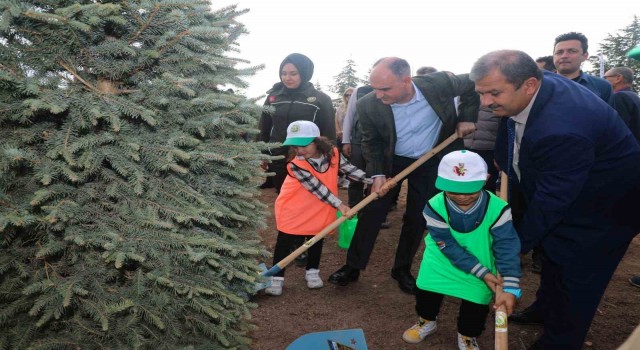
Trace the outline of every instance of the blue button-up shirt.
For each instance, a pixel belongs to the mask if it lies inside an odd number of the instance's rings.
[[[417,159],[425,153],[432,149],[438,138],[442,126],[442,122],[428,102],[417,87],[412,82],[415,93],[413,97],[409,102],[402,104],[391,104],[395,123],[397,140],[395,147],[395,155]]]

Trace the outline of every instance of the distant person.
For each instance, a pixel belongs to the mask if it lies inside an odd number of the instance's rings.
[[[329,277],[329,282],[344,286],[358,279],[361,270],[366,268],[384,217],[391,204],[391,196],[386,195],[389,187],[383,186],[389,178],[398,174],[421,156],[455,132],[462,136],[474,131],[477,117],[478,97],[466,75],[456,75],[440,72],[411,78],[411,70],[407,60],[395,57],[386,57],[375,63],[370,75],[370,84],[374,91],[359,99],[357,109],[361,125],[363,155],[366,161],[366,174],[373,178],[372,190],[382,197],[371,203],[361,211],[356,229],[348,251],[346,264]],[[408,187],[405,214],[391,275],[397,281],[401,290],[407,293],[414,293],[415,280],[411,273],[411,265],[426,228],[422,210],[428,199],[437,193],[434,185],[437,174],[437,166],[442,156],[437,154],[408,175]],[[460,117],[456,114],[453,100],[454,96],[461,96]],[[462,140],[457,140],[443,152],[464,148]]]
[[[465,149],[472,151],[480,155],[488,166],[489,179],[486,183],[485,190],[496,193],[496,181],[498,178],[498,172],[494,164],[494,150],[500,119],[493,115],[490,108],[480,108],[478,115],[478,119],[476,123],[476,131],[464,137],[464,141]]]
[[[365,169],[364,157],[362,157],[361,142],[362,137],[359,123],[359,119],[356,110],[356,102],[362,97],[373,90],[369,85],[357,87],[353,90],[348,104],[343,123],[342,144],[342,151],[352,164],[361,169]],[[364,189],[362,183],[354,183],[349,185],[348,194],[349,207],[353,207],[364,198]]]
[[[425,239],[425,248],[417,280],[415,309],[419,317],[417,324],[406,330],[403,335],[405,342],[419,343],[428,335],[436,331],[439,311],[444,295],[462,299],[457,320],[459,349],[478,349],[477,338],[483,332],[491,301],[497,284],[503,287],[505,292],[496,298],[495,307],[505,306],[507,314],[511,313],[521,293],[519,282],[521,276],[519,255],[520,247],[519,239],[511,221],[511,214],[507,203],[489,192],[481,190],[489,178],[487,165],[479,154],[464,150],[449,153],[442,158],[438,168],[438,176],[434,186],[442,191],[429,200],[423,211],[429,233]],[[504,281],[497,278],[498,271]]]
[[[437,72],[438,71],[436,68],[429,66],[422,66],[424,67],[420,67],[416,72],[416,75],[421,76]]]
[[[344,215],[350,209],[337,196],[338,191],[337,187],[338,171],[342,171],[355,181],[371,181],[365,178],[365,173],[348,162],[326,137],[322,137],[316,124],[309,121],[296,121],[289,125],[283,146],[290,146],[292,152],[287,164],[288,174],[274,205],[276,224],[278,232],[273,258],[273,266],[289,255],[292,247],[297,247],[300,237],[311,238],[336,220],[336,208]],[[323,244],[323,239],[308,248],[305,277],[309,289],[323,288],[323,282],[319,275],[319,267]],[[271,278],[271,286],[265,289],[265,294],[277,296],[282,294],[284,282],[284,273],[286,269],[283,269]]]
[[[343,125],[350,98],[354,90],[354,87],[349,87],[343,92],[341,102],[336,110],[335,117],[335,121],[336,135],[337,139],[336,142],[339,150],[342,150]],[[350,182],[342,174],[339,181],[339,187],[344,188],[348,188]]]
[[[314,63],[306,56],[298,53],[294,53],[287,56],[281,63],[279,69],[280,82],[276,83],[268,92],[268,95],[264,103],[264,109],[259,122],[259,132],[258,141],[282,143],[285,139],[287,127],[291,122],[299,120],[308,120],[313,122],[319,127],[321,135],[326,137],[330,140],[335,140],[334,109],[330,97],[324,93],[315,89],[310,80],[314,71]],[[272,156],[284,156],[285,159],[276,160],[264,165],[268,171],[276,173],[270,185],[267,181],[262,187],[268,187],[273,186],[278,194],[287,173],[286,166],[286,158],[289,149],[286,145],[268,150]]]
[[[619,114],[630,129],[635,138],[640,142],[640,98],[636,92],[632,90],[634,74],[633,70],[627,67],[616,67],[607,71],[604,76],[607,81],[612,85],[614,92],[615,107]]]
[[[588,39],[582,33],[574,32],[570,32],[560,35],[555,38],[554,50],[553,54],[554,64],[558,74],[570,79],[587,88],[603,100],[613,107],[614,105],[612,88],[604,79],[587,74],[581,70],[581,64],[589,58],[588,47]]]
[[[542,272],[535,302],[523,311],[513,313],[509,320],[516,323],[545,325],[542,335],[529,349],[581,349],[597,307],[611,277],[633,238],[640,230],[635,203],[640,196],[640,147],[615,110],[584,88],[551,72],[541,72],[532,58],[522,51],[502,50],[488,53],[475,62],[470,74],[483,106],[489,106],[496,116],[509,118],[507,134],[499,133],[497,143],[507,149],[506,157],[497,159],[500,167],[514,172],[529,204],[518,231],[521,242],[521,253],[525,254],[540,243],[543,247]]]
[[[556,69],[554,64],[554,60],[553,56],[543,56],[537,58],[536,61],[537,66],[541,69],[546,70],[552,72],[556,72]]]

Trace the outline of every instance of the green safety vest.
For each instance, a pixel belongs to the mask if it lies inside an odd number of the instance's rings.
[[[437,244],[429,233],[425,238],[426,245],[416,283],[418,288],[467,300],[479,304],[488,305],[492,298],[492,292],[483,280],[472,274],[463,271],[454,266],[440,250]],[[488,268],[494,275],[496,271],[492,248],[493,238],[489,230],[500,217],[508,204],[489,192],[485,191],[489,196],[484,217],[481,223],[473,230],[467,233],[458,232],[450,227],[451,234],[458,244],[468,252],[476,257],[483,266]],[[450,225],[445,196],[443,192],[430,199],[428,203],[432,210],[442,218],[444,222]]]

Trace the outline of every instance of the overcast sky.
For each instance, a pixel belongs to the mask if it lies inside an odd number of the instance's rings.
[[[325,92],[336,98],[328,89],[349,58],[355,61],[360,77],[364,77],[376,59],[387,56],[397,56],[407,59],[414,73],[417,68],[427,65],[457,73],[467,73],[477,58],[490,51],[500,49],[516,49],[524,51],[534,58],[552,54],[554,39],[557,35],[572,31],[582,32],[589,40],[589,53],[596,54],[599,43],[609,34],[613,34],[632,23],[634,14],[640,17],[640,0],[614,0],[595,2],[570,0],[564,1],[534,0],[437,1],[403,0],[382,1],[336,0],[212,0],[212,8],[216,9],[232,4],[238,4],[239,9],[249,8],[250,12],[238,17],[250,33],[239,39],[241,53],[236,56],[251,61],[251,66],[264,64],[265,68],[247,80],[251,86],[243,92],[249,97],[262,96],[279,78],[278,71],[280,63],[289,53],[298,52],[306,55],[315,63],[315,71],[311,80],[315,85],[318,81]]]

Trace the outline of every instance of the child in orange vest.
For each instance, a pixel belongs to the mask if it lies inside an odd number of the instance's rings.
[[[278,234],[273,259],[274,265],[287,256],[293,248],[297,248],[305,238],[311,238],[331,223],[336,220],[336,210],[340,210],[344,216],[350,208],[337,197],[338,189],[338,170],[353,180],[371,184],[371,179],[365,179],[365,173],[351,164],[340,154],[338,150],[326,137],[322,137],[315,123],[308,121],[295,121],[288,126],[286,139],[282,145],[290,146],[293,154],[287,165],[288,174],[275,203],[275,215]],[[305,279],[309,288],[313,289],[323,287],[323,282],[319,275],[319,264],[324,240],[320,240],[308,249]],[[265,293],[271,295],[282,295],[285,268],[271,278],[271,286],[265,289]]]

